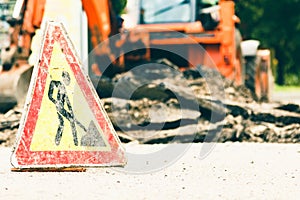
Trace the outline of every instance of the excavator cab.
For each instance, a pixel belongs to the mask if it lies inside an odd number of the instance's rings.
[[[200,21],[204,24],[209,24],[210,29],[215,28],[218,24],[220,20],[220,17],[218,12],[220,8],[218,5],[219,0],[178,0],[165,2],[159,1],[155,1],[144,0],[140,1],[140,8],[139,24],[169,23],[188,22]]]
[[[228,0],[175,0],[171,1],[149,0],[128,0],[125,17],[124,27],[131,32],[143,32],[147,35],[145,45],[148,52],[146,55],[148,60],[166,58],[179,67],[184,70],[197,65],[216,68],[226,78],[233,81],[238,85],[244,84],[252,91],[253,95],[263,99],[268,99],[269,93],[269,81],[271,76],[263,74],[270,74],[270,54],[266,51],[258,51],[256,46],[254,56],[247,56],[247,51],[244,47],[247,42],[242,44],[242,37],[235,25],[241,22],[234,12],[234,1]],[[181,51],[184,59],[181,59],[180,56],[172,53]],[[261,79],[259,84],[255,84],[258,76]],[[197,45],[191,43],[187,38],[192,39]],[[203,47],[201,51],[197,47],[199,45]],[[268,73],[266,71],[264,66],[268,66]],[[259,64],[252,61],[260,60]],[[261,70],[255,70],[255,66],[262,66],[256,68]],[[262,52],[268,56],[261,56]],[[162,49],[167,49],[167,51],[161,50]]]
[[[150,1],[144,0],[139,3],[141,3],[140,8],[140,19],[139,23],[142,24],[166,23],[183,22],[189,22],[194,20],[192,9],[192,1],[190,0],[178,0],[165,2],[159,1]]]
[[[201,21],[202,25],[205,30],[211,30],[215,29],[218,25],[220,21],[220,12],[219,14],[220,7],[218,4],[220,0],[180,0],[164,2],[160,1],[156,1],[142,0],[140,3],[138,24],[156,24],[163,23],[161,24],[171,23],[190,22]]]
[[[235,39],[234,1],[220,0],[179,0],[171,1],[149,0],[128,0],[127,12],[124,17],[125,21],[124,26],[132,32],[143,32],[148,34],[148,41],[145,43],[150,52],[148,59],[166,58],[182,69],[192,67],[196,65],[200,65],[212,67],[216,66],[222,75],[241,84],[241,63]],[[168,49],[176,51],[180,49],[185,52],[182,60],[177,56],[169,52],[161,51],[157,49]],[[199,51],[199,45],[204,49]],[[195,43],[191,44],[192,39]],[[213,60],[214,64],[210,61]]]

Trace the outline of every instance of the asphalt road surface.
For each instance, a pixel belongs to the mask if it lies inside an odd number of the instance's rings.
[[[215,144],[211,152],[204,158],[200,160],[200,152],[204,148],[203,144],[192,144],[180,159],[171,159],[167,157],[160,157],[166,165],[149,173],[141,171],[138,175],[119,168],[88,168],[86,172],[11,172],[10,158],[11,148],[0,148],[0,199],[84,199],[299,199],[300,193],[300,144],[229,143]],[[150,156],[164,149],[169,145],[146,145],[126,144],[126,152],[133,154],[145,155],[147,162],[150,167],[156,159]],[[129,166],[135,163],[130,156],[128,162]],[[180,149],[183,144],[177,144],[172,146]]]
[[[299,104],[300,106],[300,89],[299,91],[287,92],[274,92],[272,96],[272,100],[275,101],[279,101],[285,103],[290,103]]]

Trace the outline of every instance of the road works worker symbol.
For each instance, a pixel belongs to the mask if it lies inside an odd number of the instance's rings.
[[[70,85],[70,76],[67,71],[63,71],[62,74],[63,83],[59,81],[52,80],[49,86],[48,97],[51,102],[53,102],[56,107],[59,123],[59,124],[55,138],[55,144],[59,146],[61,140],[64,129],[64,122],[66,118],[70,123],[71,128],[72,132],[74,145],[78,146],[78,138],[77,134],[76,125],[78,125],[83,131],[88,133],[81,138],[81,146],[105,146],[105,143],[102,137],[93,121],[90,122],[88,129],[80,122],[76,119],[72,108],[70,100],[69,100],[65,85],[67,86]],[[54,90],[57,89],[57,95],[56,100],[53,96]],[[67,108],[68,110],[64,109]]]
[[[74,145],[78,146],[78,141],[76,128],[75,124],[76,120],[73,112],[71,104],[67,95],[65,86],[63,84],[69,85],[70,83],[70,76],[68,72],[64,71],[62,72],[62,76],[64,83],[65,84],[61,83],[60,81],[56,81],[52,80],[50,83],[48,94],[48,97],[56,106],[59,122],[59,124],[56,135],[55,140],[56,145],[59,145],[62,136],[64,125],[64,117],[69,121],[71,126],[73,137]],[[53,92],[56,87],[58,90],[56,99],[53,98]],[[69,112],[65,109],[65,103],[67,107],[69,111]],[[80,122],[76,122],[82,127],[85,129],[81,124]]]
[[[51,22],[47,22],[41,49],[42,49],[39,61],[33,70],[31,83],[25,105],[25,111],[21,120],[16,143],[11,161],[14,167],[22,168],[35,167],[92,166],[122,166],[126,163],[125,154],[120,142],[93,86],[87,75],[83,71],[75,50],[64,29],[61,23]]]
[[[53,53],[48,70],[48,75],[45,81],[45,88],[37,121],[30,148],[35,151],[48,150],[58,151],[63,150],[74,150],[72,151],[93,150],[100,149],[107,152],[110,148],[107,140],[103,134],[103,130],[98,124],[94,114],[87,102],[84,93],[78,88],[80,88],[73,72],[67,67],[68,65],[64,57],[58,56],[62,54],[60,47],[57,43],[54,43]]]

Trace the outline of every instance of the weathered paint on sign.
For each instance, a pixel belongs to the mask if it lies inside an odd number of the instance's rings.
[[[18,132],[17,142],[14,149],[12,162],[13,166],[18,168],[39,167],[50,167],[57,166],[61,167],[76,166],[105,166],[124,165],[126,161],[124,155],[124,151],[107,115],[89,79],[84,73],[81,67],[74,49],[61,23],[51,22],[47,22],[40,58],[38,63],[34,70],[25,109]]]

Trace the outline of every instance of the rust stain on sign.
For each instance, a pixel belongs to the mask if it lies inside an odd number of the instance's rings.
[[[12,158],[12,165],[17,168],[26,168],[57,167],[82,166],[86,167],[97,166],[124,166],[126,162],[124,150],[118,137],[114,130],[108,117],[92,84],[88,77],[81,68],[79,60],[74,48],[62,24],[55,22],[48,22],[45,30],[39,62],[34,69],[25,108],[25,113],[22,118]]]

